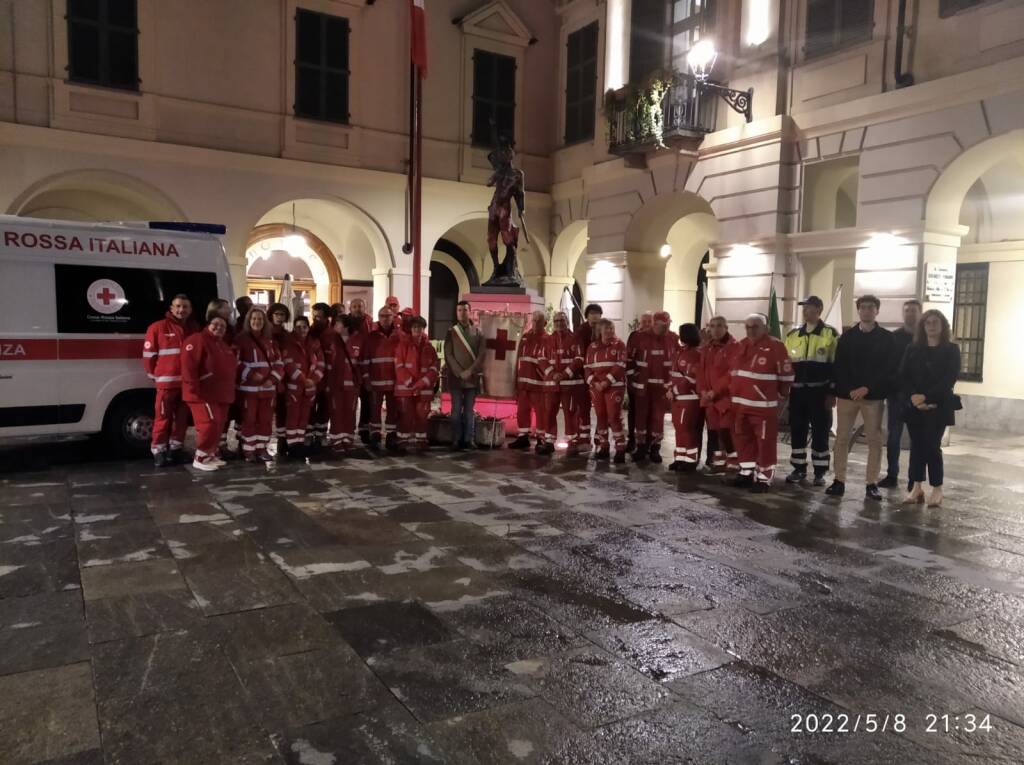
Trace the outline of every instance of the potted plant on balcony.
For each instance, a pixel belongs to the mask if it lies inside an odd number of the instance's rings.
[[[676,73],[669,69],[660,69],[651,73],[639,84],[631,83],[618,90],[607,90],[604,103],[604,115],[608,128],[609,146],[633,145],[651,143],[657,148],[663,148],[664,99],[676,79]]]

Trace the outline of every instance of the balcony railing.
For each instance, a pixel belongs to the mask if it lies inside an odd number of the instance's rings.
[[[670,78],[650,80],[642,86],[629,85],[617,91],[609,91],[605,100],[605,114],[608,125],[609,152],[615,154],[630,154],[663,148],[675,138],[699,138],[715,129],[717,113],[717,99],[715,94],[707,91],[689,74],[673,73]]]

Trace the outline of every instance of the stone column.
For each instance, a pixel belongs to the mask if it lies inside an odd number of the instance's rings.
[[[540,294],[544,302],[544,306],[551,305],[557,312],[561,303],[563,290],[567,287],[572,290],[575,280],[571,277],[560,277],[544,276],[539,279],[538,284]]]
[[[603,316],[615,322],[617,334],[623,337],[627,336],[629,326],[645,311],[662,310],[664,297],[664,273],[665,261],[655,253],[618,251],[606,253],[586,253],[582,256],[586,264],[587,282],[584,294],[584,303],[598,303],[603,307]]]
[[[713,248],[711,261],[708,266],[709,285],[716,314],[724,316],[730,324],[730,331],[739,338],[743,337],[743,319],[752,312],[768,314],[771,290],[774,285],[778,302],[778,309],[783,332],[791,327],[795,314],[796,289],[795,272],[783,247],[772,245],[773,253],[768,246],[734,245],[721,245]]]
[[[373,286],[373,293],[372,304],[373,317],[376,318],[377,311],[382,308],[387,297],[392,294],[391,289],[391,268],[376,268],[372,270]]]

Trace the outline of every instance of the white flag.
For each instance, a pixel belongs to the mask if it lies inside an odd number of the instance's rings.
[[[568,287],[564,287],[563,290],[559,307],[560,311],[565,313],[571,325],[573,313],[574,302],[572,296]]]
[[[833,295],[831,303],[826,314],[823,319],[824,323],[831,326],[841,333],[844,328],[843,322],[842,299],[842,294],[843,286],[841,283],[837,288]]]

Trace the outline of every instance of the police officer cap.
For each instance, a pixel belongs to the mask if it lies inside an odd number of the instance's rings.
[[[820,297],[815,295],[811,295],[798,302],[798,306],[809,305],[813,305],[821,309],[823,308],[823,302]]]

